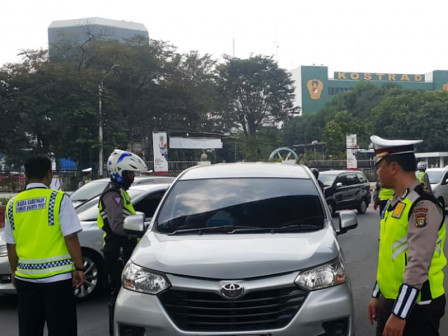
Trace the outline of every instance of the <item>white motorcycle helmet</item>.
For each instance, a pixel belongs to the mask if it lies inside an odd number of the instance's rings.
[[[123,171],[145,172],[147,171],[147,167],[143,160],[140,157],[133,153],[117,149],[115,149],[111,154],[108,159],[107,165],[107,169],[112,181],[122,184],[124,181]]]
[[[418,162],[417,166],[417,170],[425,171],[427,168],[427,163],[425,161],[422,161]]]

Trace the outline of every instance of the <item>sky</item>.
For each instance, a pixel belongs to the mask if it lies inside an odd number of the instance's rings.
[[[175,46],[179,52],[198,51],[201,55],[210,54],[217,60],[225,54],[243,58],[261,54],[271,56],[286,70],[292,70],[304,65],[328,65],[330,77],[335,71],[410,74],[423,74],[436,70],[448,70],[448,48],[447,1],[381,0],[372,1],[354,0],[228,0],[224,1],[218,0],[77,0],[73,1],[55,0],[4,0],[1,5],[0,36],[0,65],[22,61],[17,55],[22,49],[48,49],[48,27],[52,21],[97,17],[141,23],[145,26],[151,39],[166,41]]]

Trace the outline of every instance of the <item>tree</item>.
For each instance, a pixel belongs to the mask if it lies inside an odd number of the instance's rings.
[[[291,74],[278,67],[271,57],[257,56],[246,59],[235,58],[227,56],[224,63],[218,67],[220,92],[224,105],[218,114],[226,128],[238,127],[242,129],[246,138],[256,136],[258,130],[263,126],[277,126],[289,120],[299,109],[293,105],[294,89]]]

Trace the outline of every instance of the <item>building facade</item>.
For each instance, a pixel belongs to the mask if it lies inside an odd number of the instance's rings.
[[[362,81],[371,83],[380,86],[390,82],[406,89],[427,90],[443,90],[448,91],[448,71],[436,70],[426,74],[401,74],[379,73],[343,72],[335,71],[332,78],[328,75],[328,67],[324,66],[302,66],[292,71],[293,77],[296,82],[296,94],[299,106],[302,106],[302,115],[314,114],[321,110],[330,99],[336,94],[350,90]]]
[[[88,18],[69,20],[65,20],[53,21],[48,28],[48,40],[50,57],[58,45],[82,45],[91,40],[116,40],[124,42],[137,36],[141,37],[149,42],[149,36],[148,32],[143,24],[131,22],[115,20],[94,17]]]

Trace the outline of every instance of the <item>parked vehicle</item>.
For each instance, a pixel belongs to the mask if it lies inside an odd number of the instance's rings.
[[[110,178],[103,178],[101,179],[93,180],[79,188],[69,195],[75,207],[101,194],[107,185],[110,181]],[[152,184],[161,183],[172,183],[175,178],[167,176],[136,176],[132,185]]]
[[[146,232],[123,271],[123,284],[116,302],[114,335],[294,335],[334,335],[349,336],[354,334],[352,296],[335,230],[328,207],[310,170],[305,166],[276,163],[238,163],[193,167],[181,173],[164,197]],[[143,215],[125,218],[125,231],[137,236],[144,234]],[[338,232],[343,233],[358,226],[354,211],[341,211]]]
[[[337,210],[350,209],[356,209],[359,214],[364,214],[371,200],[370,187],[370,183],[362,171],[343,170],[320,171],[319,178],[324,184],[324,191],[326,200],[331,212],[333,216]]]
[[[102,247],[103,247],[103,231],[97,226],[98,207],[99,195],[87,203],[82,205],[82,212],[78,207],[77,212],[83,230],[78,234],[82,250],[85,270],[85,281],[83,286],[75,291],[77,298],[84,300],[90,298],[106,284],[106,280],[104,271]],[[151,218],[159,203],[170,184],[154,184],[131,186],[128,192],[136,211],[143,212],[147,221]],[[0,293],[9,294],[15,294],[15,289],[12,284],[11,279],[11,271],[7,255],[6,244],[3,239],[3,228],[0,231]]]
[[[444,168],[428,168],[425,173],[428,175],[432,191],[434,195],[441,203],[444,209],[445,209],[448,203],[448,165]]]

